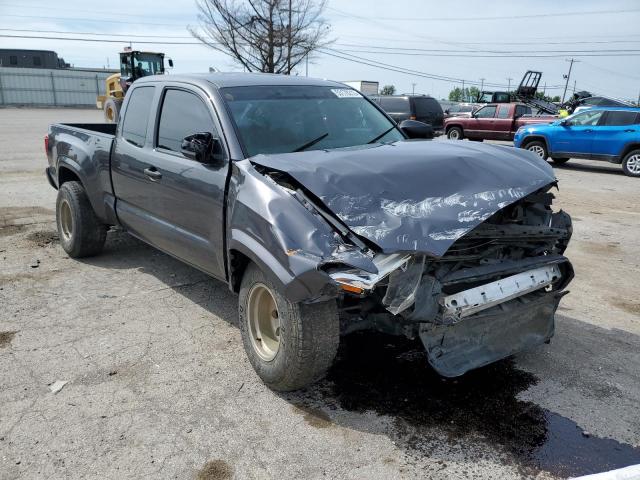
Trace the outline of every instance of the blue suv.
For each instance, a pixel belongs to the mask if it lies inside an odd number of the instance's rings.
[[[555,163],[562,164],[573,158],[604,160],[614,163],[622,163],[622,168],[625,174],[635,177],[640,177],[640,108],[626,107],[594,107],[548,124],[535,124],[522,126],[515,134],[514,143],[515,147],[530,150],[544,159],[551,158]]]

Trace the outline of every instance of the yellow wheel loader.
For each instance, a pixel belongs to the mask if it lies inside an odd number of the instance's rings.
[[[152,75],[165,74],[164,57],[164,53],[135,51],[125,47],[125,51],[120,53],[120,73],[116,73],[110,76],[105,80],[106,84],[105,95],[98,96],[96,103],[97,108],[103,110],[106,122],[117,123],[121,106],[127,91],[131,84],[140,77]],[[169,67],[173,67],[173,61],[168,58],[168,63]]]

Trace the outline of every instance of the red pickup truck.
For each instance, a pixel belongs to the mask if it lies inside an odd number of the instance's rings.
[[[450,117],[444,120],[444,129],[448,139],[455,140],[461,140],[465,138],[478,141],[487,140],[513,140],[515,133],[521,126],[536,123],[551,123],[558,118],[550,115],[538,116],[532,116],[532,109],[528,105],[517,103],[488,104],[475,111],[471,117]]]

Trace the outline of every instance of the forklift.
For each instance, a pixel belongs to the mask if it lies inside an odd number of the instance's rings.
[[[164,57],[165,53],[137,51],[131,49],[131,47],[125,47],[124,51],[119,54],[120,58],[120,72],[109,76],[105,81],[106,85],[105,94],[97,97],[96,106],[104,112],[106,122],[111,123],[117,122],[121,106],[127,91],[134,81],[144,76],[165,74]],[[168,59],[168,66],[172,69],[173,65],[172,59]]]

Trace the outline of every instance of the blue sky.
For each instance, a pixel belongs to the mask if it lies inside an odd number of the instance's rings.
[[[637,99],[640,89],[640,56],[618,56],[624,50],[640,50],[640,2],[631,0],[608,1],[580,0],[552,1],[548,0],[492,1],[458,0],[454,1],[398,0],[385,2],[370,0],[330,0],[325,16],[331,25],[331,37],[336,40],[332,49],[406,69],[460,79],[497,84],[517,83],[527,69],[540,70],[548,86],[557,87],[565,84],[562,76],[568,69],[570,53],[558,53],[559,57],[525,58],[485,58],[490,52],[526,50],[536,55],[555,50],[608,50],[598,57],[578,57],[572,75],[578,89],[625,99]],[[106,2],[71,0],[0,0],[0,16],[4,19],[1,35],[35,35],[15,30],[41,30],[82,32],[77,34],[45,33],[40,35],[116,39],[117,43],[93,43],[0,37],[0,48],[30,48],[55,50],[67,61],[78,67],[99,67],[116,64],[118,52],[131,40],[135,48],[162,51],[175,60],[175,72],[203,72],[211,66],[219,70],[239,70],[229,57],[200,45],[141,44],[135,41],[193,42],[185,26],[198,24],[194,0],[144,2],[113,0]],[[443,98],[456,84],[452,81],[441,81],[381,69],[323,55],[315,55],[309,66],[309,75],[337,80],[376,80],[383,84],[395,84],[399,92],[410,92],[415,82],[415,91]],[[431,53],[404,50],[421,55],[403,55],[385,52],[381,47],[445,50]],[[485,18],[561,14],[531,18]],[[556,87],[547,93],[561,94],[562,90]],[[96,33],[121,36],[95,36],[88,33]],[[446,56],[457,49],[459,57]],[[579,15],[563,15],[571,12],[584,12]],[[152,34],[153,38],[133,37]],[[298,73],[305,74],[303,66]]]

